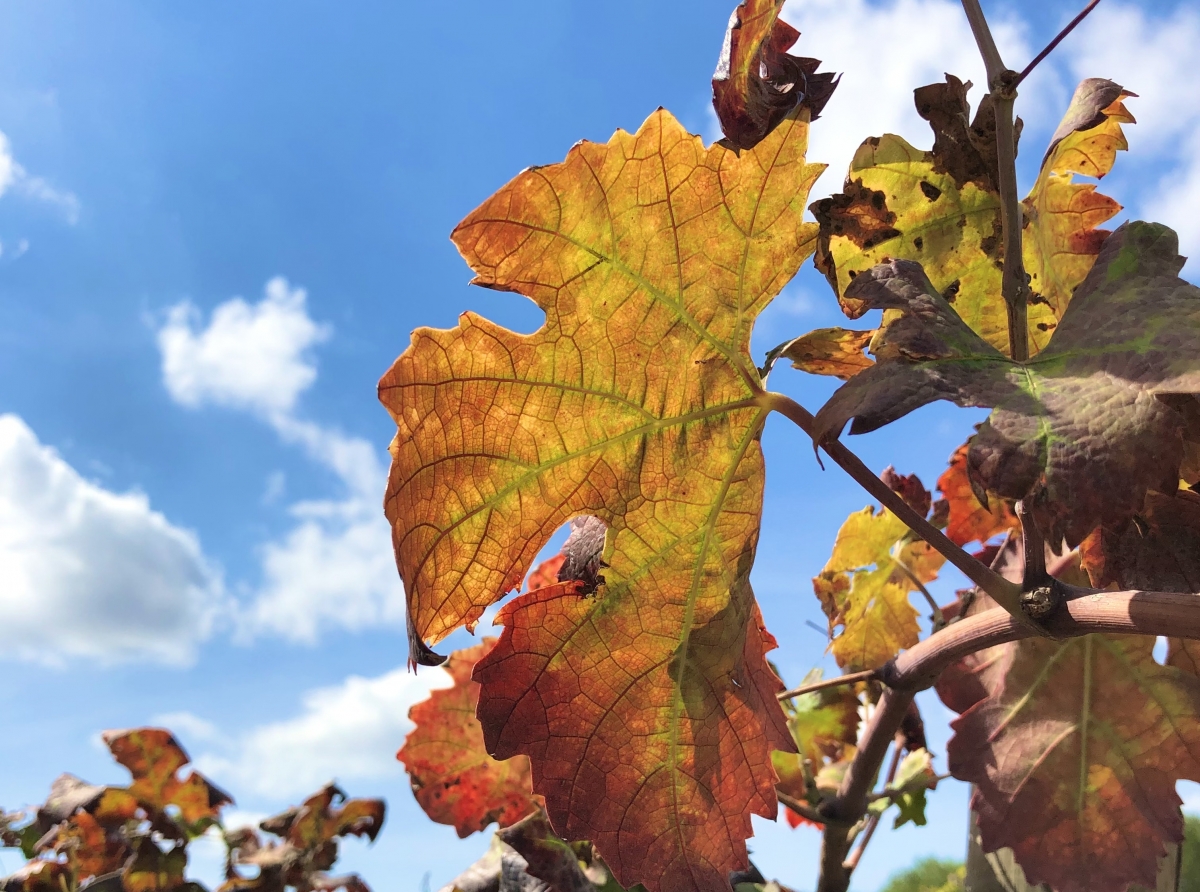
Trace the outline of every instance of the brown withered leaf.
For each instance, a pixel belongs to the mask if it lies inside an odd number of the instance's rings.
[[[817,118],[836,86],[837,77],[830,73],[817,73],[819,60],[793,56],[787,52],[799,38],[799,32],[778,18],[784,0],[745,0],[731,15],[716,70],[712,78],[713,104],[723,132],[730,143],[741,150],[753,148],[798,107],[808,109],[811,120]]]
[[[461,838],[496,822],[506,827],[540,808],[541,797],[533,795],[528,757],[518,755],[504,762],[493,759],[485,748],[483,731],[476,716],[481,686],[470,678],[473,667],[495,644],[495,638],[486,638],[477,645],[452,653],[445,667],[456,683],[452,688],[434,691],[429,699],[413,706],[408,715],[415,725],[396,757],[405,764],[416,799],[432,821],[453,825]]]
[[[863,352],[875,334],[874,330],[859,331],[833,327],[817,329],[779,346],[768,355],[768,361],[773,362],[775,358],[785,358],[791,361],[794,368],[814,374],[834,376],[844,380],[873,365],[873,361]]]
[[[1154,888],[1158,862],[1166,843],[1183,839],[1183,822],[1175,786],[1178,779],[1200,780],[1200,679],[1177,668],[1155,664],[1150,638],[1093,635],[1065,641],[1032,639],[1003,647],[1002,667],[990,666],[984,685],[988,694],[953,722],[955,733],[947,748],[952,775],[977,786],[973,801],[985,852],[1010,847],[1031,884],[1047,883],[1058,892],[1123,892],[1131,882]]]
[[[1148,492],[1142,510],[1119,529],[1099,527],[1084,540],[1080,548],[1084,566],[1094,587],[1106,588],[1114,584],[1120,588],[1184,592],[1200,592],[1200,495],[1187,490],[1170,493]]]
[[[895,471],[894,466],[888,465],[880,475],[881,480],[894,492],[901,496],[904,501],[923,518],[929,513],[932,503],[931,493],[925,488],[919,477],[915,474],[902,475]]]
[[[968,470],[978,490],[993,491],[1005,498],[1026,500],[1048,540],[1077,544],[1099,524],[1116,529],[1141,508],[1147,490],[1171,491],[1177,484],[1182,456],[1183,417],[1155,394],[1200,392],[1200,289],[1177,276],[1183,263],[1174,232],[1160,224],[1126,223],[1109,238],[1085,282],[1077,290],[1047,348],[1026,363],[1013,362],[979,338],[934,289],[918,265],[905,260],[882,265],[856,279],[849,292],[870,307],[902,311],[879,336],[878,362],[842,386],[816,416],[816,441],[838,434],[852,417],[851,434],[872,431],[934,400],[947,399],[964,406],[991,406],[994,411],[969,443]]]
[[[962,546],[972,542],[985,543],[994,536],[1019,528],[1019,522],[1005,500],[996,496],[989,497],[987,507],[980,501],[971,484],[967,462],[968,444],[963,444],[951,456],[947,470],[939,477],[937,486],[947,505],[946,535],[956,544]]]

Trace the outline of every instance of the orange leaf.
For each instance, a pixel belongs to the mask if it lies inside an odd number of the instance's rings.
[[[550,585],[556,584],[558,580],[558,574],[563,565],[566,558],[564,554],[560,553],[540,563],[529,575],[526,581],[526,589],[531,591]]]
[[[453,653],[445,666],[456,682],[453,688],[434,691],[429,699],[412,707],[408,715],[416,726],[397,755],[406,766],[417,801],[433,821],[454,826],[461,838],[497,822],[502,827],[513,824],[538,808],[542,799],[533,795],[528,758],[520,755],[506,761],[495,761],[485,749],[483,731],[475,716],[480,694],[479,684],[471,680],[471,672],[477,661],[491,649],[496,639],[486,638],[478,645]]]
[[[589,514],[607,528],[594,597],[566,583],[526,594],[500,616],[514,625],[497,646],[515,656],[505,696],[522,699],[512,685],[587,688],[595,703],[574,702],[550,725],[507,730],[484,721],[485,734],[545,734],[553,743],[532,756],[535,791],[546,795],[551,822],[559,829],[597,820],[596,846],[627,886],[641,880],[673,890],[724,886],[729,870],[745,868],[751,814],[776,815],[769,750],[791,748],[763,653],[749,578],[760,522],[764,471],[759,436],[770,402],[748,348],[752,322],[810,253],[817,228],[803,219],[807,191],[820,168],[806,163],[807,111],[785,120],[753,150],[708,147],[660,110],[634,135],[619,131],[608,144],[579,143],[563,163],[523,172],[459,225],[453,237],[483,286],[528,294],[546,311],[546,324],[531,335],[515,334],[467,313],[453,331],[421,330],[380,384],[380,395],[398,425],[386,504],[408,600],[412,659],[434,660],[423,639],[439,640],[520,584],[532,559],[562,523]],[[604,713],[624,737],[602,744],[625,754],[601,805],[631,816],[639,830],[615,834],[615,816],[593,816],[595,778],[581,761]],[[631,753],[637,740],[653,740],[657,769]],[[611,686],[637,666],[639,696]],[[550,638],[561,650],[540,676],[530,668],[545,663]],[[498,752],[509,755],[534,745],[512,738]],[[664,783],[675,786],[664,807],[657,799]],[[633,805],[645,795],[656,801],[649,811]],[[480,715],[491,715],[484,690]],[[723,782],[695,771],[716,770]]]
[[[178,778],[179,769],[190,762],[189,757],[169,731],[157,727],[103,732],[102,738],[116,760],[131,772],[134,780],[127,791],[149,810],[160,811],[170,804],[179,807],[183,819],[190,823],[209,817],[216,817],[221,807],[233,802],[229,796],[198,773],[192,771],[184,781]]]
[[[967,460],[968,444],[958,447],[951,457],[948,468],[938,480],[938,488],[948,505],[949,510],[946,534],[955,544],[964,545],[973,541],[984,543],[997,534],[1018,529],[1018,521],[1004,500],[994,495],[989,499],[989,506],[985,507],[976,496],[968,475]]]

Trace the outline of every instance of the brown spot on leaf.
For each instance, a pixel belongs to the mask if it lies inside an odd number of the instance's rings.
[[[920,185],[920,189],[927,199],[932,202],[937,200],[942,195],[941,190],[932,184],[926,181],[921,181]]]

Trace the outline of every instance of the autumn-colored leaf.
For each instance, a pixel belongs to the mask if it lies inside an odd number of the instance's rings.
[[[81,880],[121,869],[129,853],[128,847],[119,839],[110,839],[105,829],[94,816],[85,811],[79,811],[61,827],[55,840],[54,850],[66,854],[77,879]]]
[[[122,880],[123,892],[171,892],[183,886],[187,859],[186,850],[181,846],[164,852],[149,836],[141,838],[130,861],[123,867]]]
[[[880,478],[892,491],[901,496],[905,503],[924,518],[929,513],[932,503],[932,496],[916,474],[902,475],[895,471],[894,466],[889,465],[880,473]]]
[[[475,715],[481,687],[470,678],[473,667],[495,644],[495,638],[486,638],[476,646],[453,653],[445,665],[455,682],[452,688],[434,691],[429,699],[413,706],[408,713],[415,726],[397,756],[407,769],[415,797],[428,816],[436,822],[453,825],[461,838],[497,822],[501,827],[513,824],[540,807],[541,798],[533,795],[528,758],[518,755],[504,762],[493,759],[485,748],[483,731]]]
[[[1033,639],[1002,647],[1002,662],[987,667],[986,696],[953,721],[955,733],[947,748],[952,775],[977,786],[973,802],[985,851],[1011,847],[1030,884],[1047,883],[1058,892],[1122,892],[1131,882],[1154,888],[1158,862],[1166,843],[1182,840],[1183,822],[1175,786],[1178,779],[1200,780],[1200,679],[1174,667],[1157,665],[1152,656],[1153,638],[1093,635],[1064,641]]]
[[[128,789],[130,794],[148,808],[160,811],[169,805],[178,806],[185,821],[193,823],[202,819],[215,817],[223,806],[233,802],[229,796],[198,773],[192,771],[186,779],[179,780],[178,771],[191,760],[168,730],[156,728],[140,728],[128,730],[103,732],[102,738],[118,762],[131,772],[134,780]]]
[[[591,840],[622,886],[642,882],[649,889],[723,890],[729,870],[746,865],[745,839],[751,835],[750,814],[776,816],[775,776],[768,760],[771,751],[795,749],[774,696],[783,688],[763,656],[775,646],[752,601],[747,630],[716,621],[694,627],[689,634],[686,663],[675,648],[664,657],[645,634],[601,599],[577,596],[573,583],[529,593],[503,608],[495,620],[506,627],[497,646],[476,665],[475,678],[483,685],[479,714],[489,751],[501,759],[525,752],[531,759],[535,789],[544,794],[548,813],[559,837]],[[663,609],[652,605],[644,614],[643,625],[655,629]]]
[[[1177,486],[1182,455],[1183,417],[1155,394],[1200,392],[1200,289],[1177,276],[1183,263],[1174,231],[1160,225],[1136,222],[1125,224],[1109,238],[1086,280],[1079,286],[1048,346],[1029,362],[1015,363],[977,337],[933,288],[918,265],[904,260],[881,265],[858,277],[848,291],[867,306],[903,311],[880,335],[888,355],[841,387],[815,417],[816,439],[837,434],[852,417],[851,434],[874,430],[933,400],[946,399],[965,406],[989,406],[995,409],[970,442],[967,467],[977,487],[1007,498],[1026,500],[1048,540],[1077,544],[1098,525],[1117,528],[1142,507],[1147,489],[1170,492]]]
[[[364,836],[373,842],[382,828],[386,810],[383,799],[348,799],[343,791],[334,784],[328,784],[310,797],[298,808],[285,813],[275,820],[276,826],[287,841],[302,850],[312,850],[339,837],[349,835]],[[263,823],[264,829],[270,828],[271,818]],[[274,827],[269,832],[278,832]]]
[[[831,631],[843,627],[832,639],[830,649],[839,665],[849,671],[876,668],[918,640],[917,612],[909,602],[909,594],[936,577],[944,559],[924,544],[910,542],[910,531],[903,521],[883,508],[877,513],[870,506],[849,516],[839,531],[832,554],[821,574],[814,579],[814,589],[830,622]]]
[[[557,583],[559,573],[566,559],[566,555],[560,553],[538,564],[526,579],[526,590],[533,590]]]
[[[856,743],[859,720],[860,699],[853,685],[842,685],[808,693],[792,698],[787,710],[788,726],[797,745],[799,756],[810,760],[816,771],[828,760],[839,761],[847,749]],[[821,669],[813,669],[801,683],[807,685],[820,681],[824,675]]]
[[[1023,203],[1025,222],[1023,236],[1025,269],[1030,276],[1030,329],[1050,333],[1062,317],[1076,287],[1084,280],[1109,232],[1098,227],[1121,211],[1120,203],[1096,191],[1095,185],[1073,182],[1072,174],[1101,178],[1111,171],[1117,152],[1128,147],[1120,124],[1135,122],[1120,100],[1132,95],[1111,81],[1096,78],[1084,80],[1077,89],[1070,106],[1052,140],[1035,185]],[[1035,346],[1045,346],[1046,336],[1034,338]]]
[[[36,859],[28,862],[3,880],[4,892],[60,892],[70,884],[69,866],[59,861]]]
[[[933,151],[920,151],[895,134],[866,140],[854,155],[843,191],[812,205],[821,228],[817,260],[850,318],[858,318],[867,308],[845,290],[856,276],[887,259],[909,259],[922,263],[938,291],[955,304],[965,321],[987,341],[1006,351],[1008,339],[1006,315],[1000,296],[1002,246],[1000,208],[994,150],[988,140],[991,106],[980,108],[971,127],[966,96],[969,85],[948,74],[946,82],[916,90],[917,109],[933,126],[935,143]]]
[[[793,56],[787,53],[800,36],[799,32],[778,18],[784,0],[747,0],[736,8],[730,18],[717,68],[712,78],[713,102],[723,133],[732,145],[741,149],[753,148],[798,107],[807,109],[812,119],[817,117],[834,90],[838,79],[831,73],[817,73],[818,60]]]
[[[939,477],[937,486],[947,504],[947,524],[945,530],[947,537],[960,546],[973,542],[985,543],[994,536],[1017,529],[1019,525],[1016,517],[1003,499],[996,497],[989,498],[987,507],[983,505],[975,493],[969,478],[967,460],[968,444],[958,448],[951,457],[946,471]]]
[[[1001,292],[1003,248],[992,108],[985,97],[971,122],[966,94],[970,86],[949,74],[946,81],[915,90],[916,108],[934,130],[934,147],[922,152],[894,134],[870,138],[856,152],[842,192],[814,204],[813,210],[822,228],[816,259],[850,318],[858,318],[867,308],[846,290],[855,276],[886,260],[911,260],[922,264],[933,286],[974,332],[1002,353],[1008,354],[1007,315]],[[1083,83],[1057,134],[1033,190],[1023,203],[1026,219],[1023,260],[1032,278],[1033,295],[1028,312],[1028,336],[1031,355],[1046,346],[1075,288],[1088,272],[1107,232],[1095,228],[1118,212],[1120,206],[1088,185],[1071,182],[1072,173],[1101,177],[1111,169],[1116,148],[1125,148],[1120,123],[1133,121],[1118,99],[1125,94],[1118,85],[1092,80]]]
[[[770,749],[790,747],[748,579],[757,539],[764,476],[758,438],[768,402],[749,352],[750,325],[810,252],[817,229],[803,221],[805,194],[821,168],[806,163],[807,111],[785,120],[753,150],[708,147],[660,110],[634,135],[618,132],[607,145],[580,143],[562,163],[524,172],[460,224],[453,237],[483,285],[528,294],[548,313],[543,328],[520,336],[466,313],[455,331],[416,331],[413,344],[380,383],[381,397],[398,425],[386,503],[407,596],[413,658],[432,660],[423,639],[440,639],[519,585],[531,560],[554,530],[573,517],[591,514],[606,525],[604,585],[586,598],[569,582],[524,595],[501,613],[505,636],[476,672],[484,687],[479,711],[494,756],[532,753],[534,789],[546,795],[549,818],[562,835],[592,838],[623,884],[645,879],[657,889],[714,888],[744,861],[750,814],[775,815]],[[520,704],[537,698],[548,707],[560,696],[573,705],[536,720],[509,720]],[[507,675],[480,674],[484,667],[510,661]],[[595,759],[612,768],[600,775],[584,762]]]
[[[846,380],[874,363],[863,352],[875,334],[875,330],[859,331],[834,327],[818,329],[780,345],[768,355],[768,362],[773,363],[776,358],[785,358],[791,361],[794,368],[814,374],[834,376]]]

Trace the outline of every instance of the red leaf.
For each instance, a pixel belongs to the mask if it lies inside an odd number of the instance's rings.
[[[485,748],[483,732],[475,715],[481,686],[470,678],[475,662],[490,650],[496,639],[486,637],[480,644],[451,654],[445,667],[455,680],[455,687],[433,692],[429,699],[410,708],[409,717],[416,726],[397,755],[408,771],[415,797],[432,821],[453,825],[461,838],[497,822],[503,827],[516,822],[537,808],[541,800],[532,793],[528,760],[523,755],[503,762],[494,760]]]
[[[770,750],[795,751],[775,695],[783,688],[763,656],[776,646],[754,605],[740,625],[731,617],[692,626],[684,663],[679,660],[678,618],[667,615],[666,603],[639,603],[628,598],[580,597],[573,582],[522,595],[502,610],[496,620],[506,626],[498,644],[476,667],[475,676],[482,685],[479,712],[488,750],[501,759],[520,753],[531,757],[534,790],[546,796],[546,809],[556,833],[565,839],[590,839],[622,885],[641,881],[650,892],[728,892],[728,872],[746,867],[752,813],[774,819],[777,810]]]

